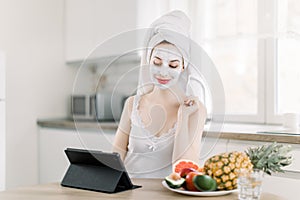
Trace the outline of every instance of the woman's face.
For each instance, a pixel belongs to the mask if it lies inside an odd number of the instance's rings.
[[[183,70],[183,62],[182,57],[179,51],[175,46],[171,44],[163,43],[164,44],[157,45],[153,50],[150,61],[150,72],[151,78],[155,85],[162,89],[166,89],[171,87],[175,85],[177,83],[181,73]]]

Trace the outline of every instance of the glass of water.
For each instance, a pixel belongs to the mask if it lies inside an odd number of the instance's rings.
[[[250,171],[250,172],[244,169],[242,169],[239,174],[238,181],[238,196],[239,200],[259,200],[260,198],[262,188],[262,184],[263,176],[264,172],[261,170],[255,169],[252,171]]]

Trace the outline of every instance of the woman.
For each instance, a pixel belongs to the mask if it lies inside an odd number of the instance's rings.
[[[163,16],[154,22],[151,26],[146,37],[146,44],[147,48],[142,57],[142,65],[140,69],[139,85],[137,95],[128,98],[124,106],[124,108],[112,150],[120,154],[131,177],[137,177],[160,178],[164,177],[171,173],[172,167],[172,163],[180,159],[188,159],[198,162],[200,150],[200,143],[206,115],[206,109],[193,92],[193,88],[189,88],[189,77],[192,70],[189,64],[189,55],[190,41],[188,36],[190,22],[186,15],[179,11],[173,11]]]

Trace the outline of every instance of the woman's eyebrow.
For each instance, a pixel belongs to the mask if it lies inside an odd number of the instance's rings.
[[[181,62],[177,59],[173,60],[170,60],[170,62]]]
[[[154,56],[154,58],[161,60],[161,58],[157,56]]]

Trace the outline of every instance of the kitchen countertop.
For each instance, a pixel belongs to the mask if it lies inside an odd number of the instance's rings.
[[[244,140],[253,141],[266,141],[270,142],[275,141],[285,143],[296,144],[300,144],[300,133],[295,134],[291,133],[285,133],[281,126],[272,125],[250,124],[238,124],[228,123],[221,125],[213,126],[209,122],[205,127],[204,136],[211,137],[218,137],[222,139]],[[108,129],[116,130],[118,126],[118,122],[110,122],[108,121],[104,122],[100,122],[89,120],[78,120],[74,121],[73,119],[61,118],[63,119],[38,119],[37,124],[41,127],[51,128],[66,129],[87,129],[91,130]],[[222,127],[220,132],[219,130],[213,127]]]
[[[0,192],[0,200],[6,200],[29,199],[34,200],[45,199],[49,200],[64,199],[80,200],[93,199],[126,199],[132,200],[143,199],[152,199],[161,200],[170,199],[174,200],[192,198],[194,197],[180,194],[170,191],[162,186],[162,179],[133,179],[133,184],[142,185],[142,188],[111,194],[90,191],[71,188],[63,187],[58,183],[52,183],[43,185],[29,186]],[[296,179],[283,178],[279,177],[265,177],[263,181],[261,200],[294,200],[299,198],[298,184],[300,184],[300,180]],[[227,200],[238,199],[238,192],[234,192],[228,195],[212,197],[199,197],[203,200]]]
[[[108,121],[100,121],[100,122],[93,120],[77,120],[66,118],[60,118],[56,119],[48,119],[38,120],[37,123],[39,126],[44,127],[51,128],[70,129],[84,129],[99,130],[100,128],[105,129],[112,129],[116,130],[118,126],[118,122]]]

